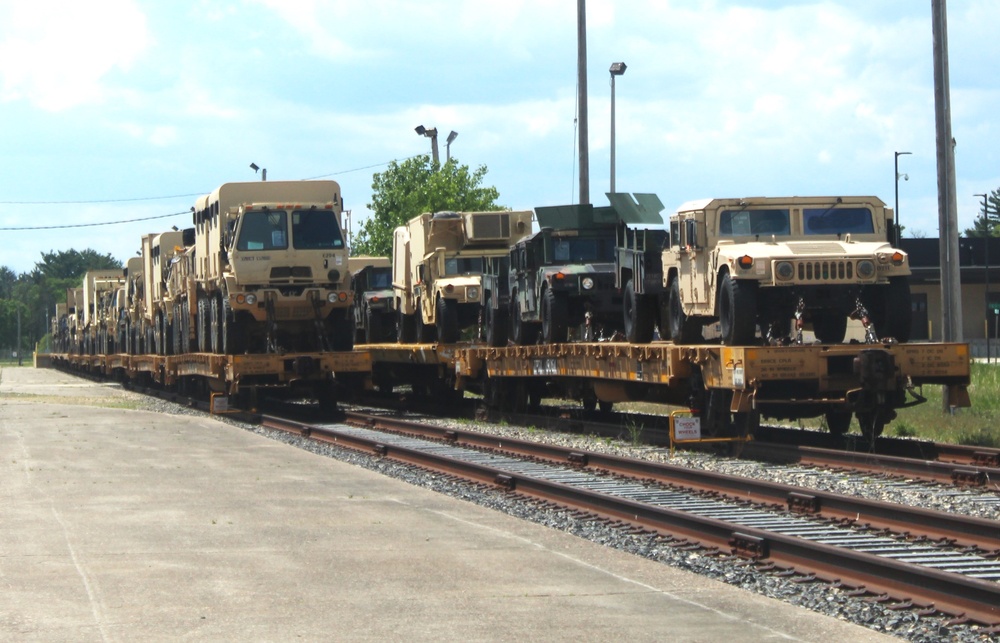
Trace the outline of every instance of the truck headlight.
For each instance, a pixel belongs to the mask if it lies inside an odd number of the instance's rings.
[[[338,300],[338,293],[336,292],[329,292],[327,298],[329,303],[336,303]]]
[[[591,290],[594,286],[594,280],[589,277],[584,277],[581,282],[582,288],[585,290]]]
[[[467,288],[466,292],[466,296],[468,300],[479,300],[479,288],[474,286]]]
[[[871,279],[875,274],[875,265],[873,261],[867,259],[858,262],[856,272],[858,277],[864,279]]]
[[[775,276],[778,280],[787,281],[793,278],[794,274],[794,268],[792,263],[788,261],[781,261],[776,264],[775,269]]]
[[[253,294],[247,294],[245,300],[246,304],[249,305],[253,305],[256,303],[257,299],[255,295]]]

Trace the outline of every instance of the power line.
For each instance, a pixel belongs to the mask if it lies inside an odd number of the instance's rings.
[[[189,210],[169,214],[125,220],[94,223],[80,224],[73,224],[49,226],[19,227],[0,227],[0,231],[22,231],[71,228],[93,227],[113,225],[136,222],[166,218],[186,214],[191,214]]]
[[[89,200],[38,201],[0,201],[0,205],[56,205],[79,204],[92,204],[115,203],[144,201],[161,200],[177,198],[187,198],[200,196],[204,193],[193,193],[191,194],[185,194],[166,196],[146,197],[111,199]]]

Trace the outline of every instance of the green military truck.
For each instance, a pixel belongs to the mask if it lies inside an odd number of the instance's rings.
[[[396,336],[395,314],[391,306],[393,296],[391,259],[384,257],[358,256],[349,258],[348,265],[351,273],[354,293],[354,316],[356,343],[364,343],[368,344],[395,341]]]

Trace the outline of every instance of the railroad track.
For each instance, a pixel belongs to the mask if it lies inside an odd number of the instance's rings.
[[[264,415],[264,426],[411,464],[615,521],[628,528],[647,530],[687,545],[694,542],[711,551],[739,557],[759,568],[820,582],[922,614],[946,614],[958,621],[970,621],[1000,630],[1000,532],[995,521],[967,517],[655,463],[364,414],[348,413],[345,423],[318,425]]]

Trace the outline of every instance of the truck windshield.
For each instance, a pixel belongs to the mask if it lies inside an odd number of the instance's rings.
[[[860,207],[858,208],[819,208],[813,209],[807,208],[803,210],[804,226],[805,233],[809,235],[858,233],[874,233],[874,225],[872,213],[868,208]]]
[[[330,249],[343,248],[344,245],[337,214],[331,210],[302,210],[292,212],[292,234],[293,244],[296,249]]]
[[[719,236],[790,235],[789,218],[789,209],[769,209],[767,210],[729,210],[721,212],[719,220]]]
[[[381,270],[372,271],[369,278],[369,288],[373,290],[376,289],[386,289],[391,288],[391,269],[383,269]]]
[[[445,260],[445,275],[454,275],[476,273],[483,273],[483,259],[480,257],[452,257]]]
[[[569,262],[614,262],[614,236],[608,239],[571,237],[561,238],[554,238],[552,242],[553,254],[553,260],[558,263]]]
[[[287,240],[287,216],[285,211],[248,211],[243,214],[237,245],[237,249],[243,251],[286,249],[288,245]]]

